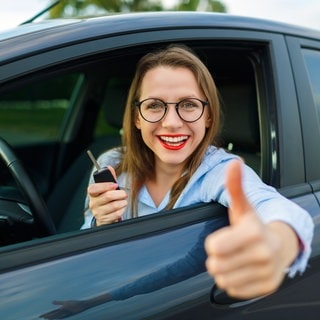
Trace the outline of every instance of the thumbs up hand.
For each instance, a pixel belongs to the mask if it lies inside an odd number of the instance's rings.
[[[263,295],[268,294],[276,290],[280,285],[285,276],[285,270],[291,264],[298,254],[299,250],[299,245],[297,236],[292,228],[284,222],[278,221],[272,222],[268,224],[263,224],[248,201],[243,191],[242,184],[241,167],[242,163],[237,160],[233,160],[229,165],[227,169],[226,188],[229,193],[230,197],[229,219],[230,225],[215,232],[209,235],[205,242],[205,247],[207,254],[206,266],[209,274],[213,277],[217,285],[231,296],[243,299],[248,299]]]

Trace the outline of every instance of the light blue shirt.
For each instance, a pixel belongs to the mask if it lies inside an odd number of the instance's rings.
[[[268,223],[272,221],[283,221],[292,227],[300,238],[304,248],[298,258],[288,271],[291,277],[298,271],[302,273],[305,269],[311,252],[311,244],[314,226],[312,219],[308,213],[298,205],[279,194],[276,189],[263,183],[259,177],[250,167],[243,165],[242,176],[242,184],[246,195],[249,201],[263,222]],[[214,146],[209,146],[206,152],[202,163],[193,175],[176,202],[174,208],[186,206],[199,203],[216,201],[227,207],[229,206],[229,196],[224,186],[226,165],[229,161],[238,157]],[[170,191],[164,198],[158,207],[155,205],[146,187],[143,185],[138,197],[138,215],[142,216],[158,212],[165,208],[169,200]],[[112,149],[103,154],[98,158],[98,162],[101,167],[109,165],[114,167],[120,160],[121,155],[118,149]],[[81,229],[90,228],[93,216],[90,210],[86,210],[85,215],[85,222]],[[124,173],[118,177],[118,183],[120,188],[126,186],[127,175]],[[123,219],[130,219],[129,210],[123,214]],[[85,204],[86,208],[88,207],[88,197]],[[93,183],[92,174],[89,183]]]

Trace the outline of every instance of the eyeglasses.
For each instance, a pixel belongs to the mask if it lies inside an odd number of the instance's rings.
[[[161,121],[165,116],[167,112],[169,104],[174,104],[176,111],[178,115],[183,121],[191,123],[196,121],[201,118],[203,114],[205,105],[208,105],[208,101],[203,101],[199,99],[195,98],[190,98],[184,99],[178,102],[165,102],[160,99],[149,98],[144,100],[135,102],[134,105],[139,108],[139,112],[143,119],[151,123],[155,123]]]

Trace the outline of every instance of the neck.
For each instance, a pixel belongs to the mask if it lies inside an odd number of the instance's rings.
[[[165,170],[159,168],[155,171],[155,175],[153,179],[147,180],[145,183],[149,193],[157,207],[160,204],[167,193],[172,187],[173,185],[181,175],[181,170],[177,170],[177,167],[173,168],[174,167],[170,168],[166,168]]]

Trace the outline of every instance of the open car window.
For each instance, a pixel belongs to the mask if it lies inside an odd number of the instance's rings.
[[[128,89],[134,73],[136,64],[140,57],[153,48],[148,46],[138,46],[129,51],[117,50],[78,60],[50,68],[46,72],[36,73],[25,77],[25,86],[23,78],[19,80],[19,86],[9,87],[0,94],[0,110],[6,116],[5,126],[1,126],[5,136],[25,165],[44,198],[53,221],[59,233],[79,231],[83,223],[84,201],[92,164],[86,153],[89,148],[96,156],[109,149],[121,144],[122,120]],[[220,146],[233,153],[240,155],[258,174],[262,175],[262,157],[258,91],[257,85],[260,65],[255,57],[263,51],[263,46],[250,44],[246,50],[241,44],[238,48],[234,42],[229,48],[228,44],[195,42],[190,44],[212,73],[220,95],[223,117],[223,126],[218,140]]]
[[[73,96],[77,94],[77,85],[81,80],[81,74],[77,73],[72,73],[56,76],[26,84],[1,95],[0,98],[0,135],[13,146],[18,145],[25,145],[49,141],[57,141],[60,139],[64,118],[72,101]]]

